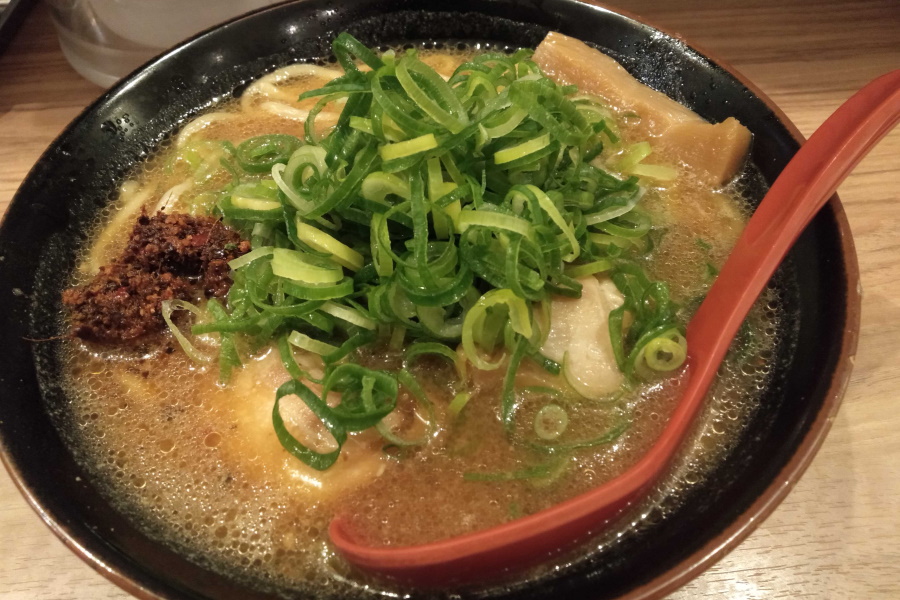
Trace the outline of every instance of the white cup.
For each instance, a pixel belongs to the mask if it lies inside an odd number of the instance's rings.
[[[280,0],[48,0],[63,54],[79,74],[98,85],[108,87],[157,54],[198,32],[243,13],[275,3]]]

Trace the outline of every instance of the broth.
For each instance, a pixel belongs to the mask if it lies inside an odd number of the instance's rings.
[[[631,427],[611,444],[579,449],[549,467],[548,476],[532,480],[473,480],[472,474],[512,473],[539,463],[533,449],[506,443],[496,403],[502,374],[474,372],[475,392],[458,419],[447,413],[456,390],[445,364],[424,361],[415,368],[445,425],[428,446],[418,452],[383,451],[384,442],[372,429],[352,435],[337,465],[323,474],[306,467],[283,450],[272,430],[271,408],[277,387],[288,378],[272,347],[250,352],[228,385],[220,385],[215,369],[195,365],[170,341],[167,346],[142,352],[102,350],[72,341],[66,351],[67,381],[73,400],[70,439],[116,506],[154,537],[160,538],[203,565],[286,595],[305,590],[328,591],[341,598],[388,588],[354,572],[328,546],[327,527],[334,514],[348,515],[357,531],[372,543],[405,545],[427,542],[489,527],[542,510],[621,474],[644,454],[663,428],[679,394],[679,374],[642,385],[614,411],[587,400],[566,400],[573,435],[608,430],[624,415],[631,415]],[[643,265],[654,277],[669,283],[673,297],[689,311],[694,308],[738,237],[750,210],[737,183],[723,189],[708,189],[682,170],[676,183],[649,188],[642,202],[654,218],[656,250]],[[599,545],[610,544],[641,522],[651,523],[677,500],[679,490],[698,480],[730,448],[763,388],[781,323],[779,297],[769,289],[750,316],[740,348],[729,357],[687,448],[669,477],[626,520],[599,536]],[[151,161],[139,168],[112,208],[101,215],[92,246],[85,253],[73,283],[81,283],[120,252],[133,219],[143,206],[156,209],[185,179],[190,167],[174,158],[185,137],[168,142]],[[263,133],[304,134],[299,113],[272,106],[327,81],[329,73],[324,69],[298,79],[270,76],[239,99],[202,118],[192,140],[240,140]],[[189,208],[208,201],[207,194],[227,181],[228,173],[212,172],[180,192],[176,201]],[[401,358],[388,350],[361,352],[355,359],[374,368],[396,366]],[[543,399],[538,391],[534,397],[522,396],[517,428],[529,427]],[[549,376],[530,362],[516,376],[520,387],[541,386]],[[467,55],[431,53],[427,61],[446,73]],[[400,417],[415,420],[412,397],[400,395]],[[286,401],[284,411],[303,416],[306,407]],[[294,111],[310,109],[314,102],[289,107]],[[631,133],[626,123],[620,123],[626,140]]]

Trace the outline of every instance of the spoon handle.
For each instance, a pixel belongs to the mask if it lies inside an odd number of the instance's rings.
[[[705,383],[701,395],[705,393],[741,324],[755,301],[796,239],[845,178],[874,145],[900,121],[900,68],[880,77],[864,87],[841,106],[818,128],[781,173],[753,215],[705,299],[688,326],[687,335],[693,383]]]

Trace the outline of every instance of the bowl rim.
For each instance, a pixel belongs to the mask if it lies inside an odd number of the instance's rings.
[[[846,319],[840,342],[840,352],[820,409],[792,456],[761,494],[719,533],[698,549],[652,579],[618,597],[622,600],[649,600],[663,597],[681,587],[718,562],[752,533],[779,505],[799,481],[822,445],[836,416],[849,381],[859,338],[862,296],[858,259],[848,220],[839,196],[835,193],[826,204],[833,214],[845,269]],[[105,578],[136,598],[148,600],[165,600],[169,598],[128,575],[80,542],[67,526],[48,512],[27,484],[24,475],[9,458],[2,437],[0,437],[0,459],[17,489],[45,524],[72,552]],[[692,50],[722,69],[744,86],[766,105],[798,145],[805,143],[805,137],[777,104],[731,63],[689,39],[634,12],[596,0],[564,0],[571,3],[592,6],[647,26],[682,43],[686,50]],[[31,178],[38,164],[42,163],[62,139],[94,110],[132,83],[146,69],[160,60],[189,46],[196,40],[229,24],[288,5],[304,5],[305,0],[284,0],[240,15],[206,29],[155,56],[120,80],[88,105],[58,134],[24,177],[22,183]],[[0,228],[4,225],[9,214],[8,208],[0,221]]]

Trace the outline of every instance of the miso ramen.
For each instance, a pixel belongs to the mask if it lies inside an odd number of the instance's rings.
[[[327,525],[341,515],[368,544],[416,545],[488,528],[544,509],[608,481],[638,461],[660,433],[678,396],[686,347],[684,328],[738,237],[750,212],[738,182],[751,136],[734,118],[714,125],[635,81],[608,57],[554,33],[534,52],[398,50],[377,55],[344,33],[333,44],[338,63],[289,65],[252,83],[241,96],[186,124],[150,161],[138,167],[102,216],[65,298],[72,335],[65,360],[76,425],[70,432],[86,463],[119,507],[149,533],[203,564],[268,590],[328,590],[341,598],[384,586],[349,568],[328,544]],[[748,320],[675,475],[679,486],[698,478],[729,446],[762,390],[778,329],[778,298],[769,290]],[[666,496],[671,478],[654,495]]]

